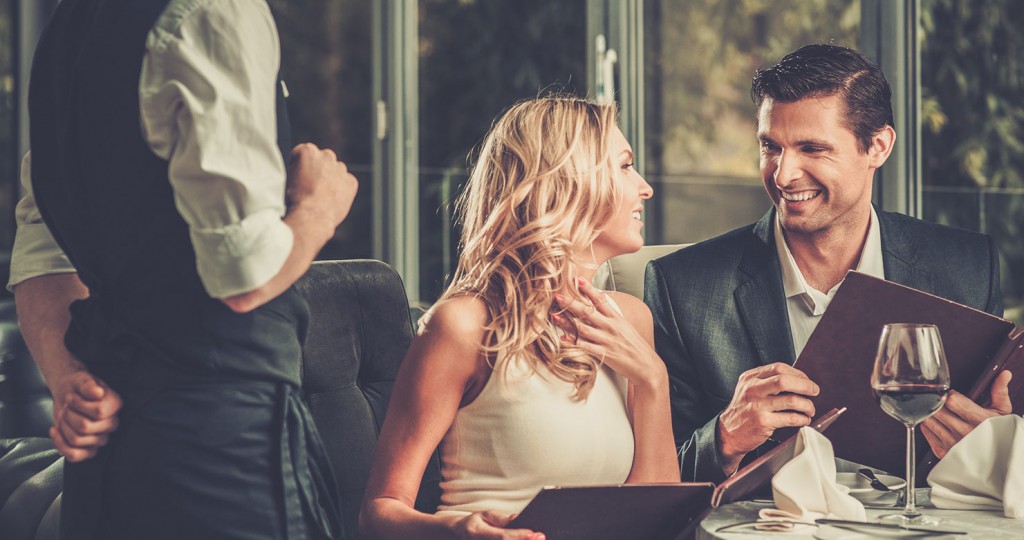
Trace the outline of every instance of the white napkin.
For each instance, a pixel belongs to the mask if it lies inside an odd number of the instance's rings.
[[[928,482],[931,487],[931,501],[937,508],[952,509],[1003,509],[1006,518],[1024,519],[1024,418],[1014,415],[1007,415],[988,419],[980,424],[958,443],[954,445],[928,476]]]
[[[781,468],[772,480],[773,495],[776,508],[762,509],[759,515],[762,520],[792,520],[811,523],[816,519],[825,517],[849,520],[866,521],[866,512],[862,503],[847,493],[850,488],[837,484],[834,453],[830,441],[816,430],[805,427],[798,432],[794,458]]]

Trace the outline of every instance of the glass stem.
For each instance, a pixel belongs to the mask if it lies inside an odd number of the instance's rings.
[[[920,514],[916,511],[915,491],[916,477],[915,479],[916,467],[915,436],[915,425],[907,425],[906,464],[905,508],[904,515],[908,517],[915,517]]]

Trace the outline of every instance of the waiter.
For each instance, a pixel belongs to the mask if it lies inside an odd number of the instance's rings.
[[[349,211],[358,183],[332,152],[308,144],[290,148],[277,30],[265,0],[65,0],[60,3],[36,50],[30,85],[31,154],[23,164],[24,199],[20,202],[11,280],[25,339],[54,396],[53,441],[66,458],[61,537],[71,539],[342,538],[329,466],[316,430],[299,394],[301,345],[309,309],[292,287]]]

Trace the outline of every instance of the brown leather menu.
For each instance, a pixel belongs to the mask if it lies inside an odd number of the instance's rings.
[[[679,484],[640,484],[557,488],[544,488],[507,527],[512,528],[525,528],[544,533],[549,540],[618,540],[626,538],[640,540],[662,540],[671,539],[692,527],[706,512],[714,487],[712,483],[683,483]]]
[[[1014,372],[1010,390],[1016,413],[1024,411],[1024,332],[1014,329],[1013,323],[978,310],[894,283],[850,271],[794,365],[819,385],[821,394],[812,399],[818,411],[844,406],[849,410],[826,434],[833,444],[836,456],[897,474],[904,474],[906,430],[903,425],[883,412],[878,405],[869,384],[882,327],[889,323],[908,323],[931,324],[938,326],[949,366],[952,388],[981,402],[985,403],[992,380],[1004,368]],[[919,459],[930,451],[919,432],[916,446]],[[926,469],[917,476],[923,479]]]
[[[601,540],[605,539],[666,540],[692,538],[694,529],[713,508],[739,500],[769,483],[774,474],[794,456],[796,437],[792,436],[717,486],[710,483],[648,484],[571,487],[547,487],[540,492],[508,527],[525,528],[544,533],[549,540]],[[820,432],[828,428],[844,411],[834,409],[812,422],[811,426]]]

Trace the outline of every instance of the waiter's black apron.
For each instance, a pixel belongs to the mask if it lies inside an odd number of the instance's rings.
[[[147,34],[170,0],[62,0],[37,47],[30,87],[30,116],[33,190],[45,222],[91,292],[89,299],[72,304],[72,321],[65,340],[69,350],[124,398],[119,427],[94,459],[65,465],[61,536],[66,539],[293,539],[342,537],[333,477],[313,422],[300,396],[300,345],[307,326],[308,307],[293,289],[250,313],[238,314],[207,295],[199,280],[188,228],[176,209],[168,178],[168,163],[151,152],[141,133],[138,87]],[[286,158],[290,143],[286,109],[278,89],[278,141]]]

